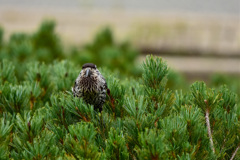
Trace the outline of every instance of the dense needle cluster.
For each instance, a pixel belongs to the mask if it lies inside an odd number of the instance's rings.
[[[82,66],[82,69],[80,73],[75,82],[75,84],[73,88],[72,89],[74,96],[81,97],[85,102],[90,104],[93,105],[95,110],[99,109],[100,113],[101,112],[103,104],[105,103],[107,87],[107,84],[105,78],[104,78],[96,67],[96,65],[92,63],[87,63]]]

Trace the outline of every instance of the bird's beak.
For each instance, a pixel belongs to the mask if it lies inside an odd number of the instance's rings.
[[[91,75],[91,71],[90,68],[87,68],[85,73],[85,77],[87,77]]]

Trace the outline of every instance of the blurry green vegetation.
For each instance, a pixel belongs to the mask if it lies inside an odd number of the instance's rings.
[[[0,50],[0,59],[6,59],[10,60],[17,66],[16,69],[17,78],[21,80],[23,79],[23,76],[26,70],[26,65],[22,65],[29,62],[31,62],[36,61],[48,63],[52,62],[55,60],[59,60],[64,58],[64,56],[61,45],[60,40],[54,30],[55,24],[53,21],[44,21],[37,32],[33,34],[19,33],[15,33],[11,35],[8,41],[9,42],[3,43],[3,44]]]
[[[19,79],[23,79],[24,72],[26,69],[23,64],[29,62],[35,61],[44,62],[47,64],[51,63],[56,60],[68,59],[73,62],[80,68],[82,64],[89,62],[95,63],[98,66],[103,66],[107,67],[112,71],[117,69],[123,74],[127,75],[138,76],[141,74],[141,70],[135,66],[135,61],[139,53],[136,49],[132,48],[128,42],[116,43],[114,40],[111,30],[108,27],[98,33],[91,44],[87,44],[79,49],[79,47],[72,47],[71,51],[65,51],[62,43],[58,35],[55,30],[55,22],[47,20],[43,22],[35,33],[31,34],[21,33],[16,33],[12,34],[7,42],[3,44],[3,30],[4,29],[0,28],[0,59],[7,59],[11,60],[15,64],[19,64],[17,68],[17,76]]]
[[[105,28],[101,32],[97,34],[92,43],[88,44],[84,46],[79,50],[73,49],[72,53],[71,58],[74,62],[82,64],[89,62],[92,62],[98,66],[104,66],[110,69],[111,70],[117,69],[122,72],[130,74],[133,76],[140,75],[140,71],[137,67],[136,69],[135,61],[139,53],[136,49],[132,48],[129,43],[125,42],[118,44],[115,42],[111,31],[109,28]]]
[[[58,36],[55,32],[55,23],[52,21],[44,21],[41,25],[37,32],[32,35],[32,43],[34,48],[37,55],[37,59],[38,59],[41,61],[50,62],[55,59],[60,59],[64,58],[63,52],[63,48],[60,40]]]
[[[4,31],[2,27],[0,25],[0,49],[2,47],[3,43],[3,35]]]
[[[210,81],[210,85],[214,87],[219,87],[224,84],[228,85],[230,89],[231,90],[236,93],[237,93],[239,97],[240,95],[240,77],[238,76],[231,76],[220,74],[214,74],[213,76],[212,74]]]
[[[111,71],[119,72],[120,78],[124,78],[125,76],[138,77],[142,74],[142,70],[140,66],[136,61],[137,57],[140,55],[139,51],[133,48],[129,42],[115,42],[112,31],[108,28],[101,30],[95,37],[92,42],[83,46],[75,46],[67,50],[55,30],[56,25],[54,21],[46,20],[40,26],[37,31],[31,34],[21,33],[13,33],[6,42],[3,41],[4,33],[4,29],[0,26],[0,59],[3,60],[5,59],[11,61],[15,66],[17,80],[23,80],[27,67],[25,64],[29,62],[35,63],[36,61],[41,63],[52,64],[53,62],[66,59],[74,63],[74,65],[80,69],[82,64],[89,62],[95,63],[99,67],[104,67]],[[240,96],[240,85],[238,82],[240,78],[238,77],[233,78],[228,76],[221,76],[217,74],[212,76],[209,83],[210,85],[216,87],[222,84],[227,84],[231,90],[239,94]],[[187,80],[180,74],[170,70],[168,78],[167,87],[174,89],[183,89],[185,92],[189,89]],[[183,51],[175,51],[180,54],[184,54]],[[158,25],[157,28],[162,29]]]

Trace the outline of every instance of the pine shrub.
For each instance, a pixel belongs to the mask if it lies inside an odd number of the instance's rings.
[[[177,159],[181,160],[192,159],[240,159],[240,123],[239,82],[237,78],[231,80],[224,76],[213,76],[210,85],[215,87],[208,87],[205,82],[195,82],[187,90],[186,83],[181,76],[171,71],[162,58],[154,56],[147,56],[140,69],[134,65],[138,52],[127,43],[115,43],[111,30],[105,29],[96,36],[93,42],[86,45],[82,49],[77,49],[69,56],[65,53],[59,37],[55,31],[55,23],[51,21],[44,21],[38,30],[34,34],[18,33],[12,34],[7,42],[3,42],[3,28],[0,29],[0,159],[30,159],[67,159],[71,160],[78,159],[133,159]],[[73,96],[71,89],[80,71],[82,64],[90,61],[96,63],[107,82],[109,90],[107,94],[106,102],[101,113],[95,111],[93,106],[86,104],[83,100]],[[140,77],[128,75],[138,75],[142,73]],[[229,85],[220,85],[225,83]],[[114,69],[118,68],[119,72]]]
[[[166,63],[159,57],[147,56],[142,66],[143,70],[142,78],[136,79],[131,78],[119,79],[118,74],[103,68],[99,69],[106,78],[110,92],[107,96],[107,100],[101,113],[95,111],[93,107],[71,94],[71,87],[80,70],[73,63],[66,61],[60,61],[49,64],[35,61],[23,64],[26,70],[22,80],[16,78],[17,71],[15,64],[7,60],[1,61],[0,66],[1,73],[0,82],[0,159],[185,159],[238,159],[240,155],[240,111],[238,96],[225,85],[217,88],[208,88],[204,82],[194,82],[187,93],[180,90],[173,91],[167,87],[169,69]]]

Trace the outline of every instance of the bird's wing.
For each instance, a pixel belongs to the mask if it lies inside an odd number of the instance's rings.
[[[81,70],[76,80],[75,81],[73,88],[72,86],[72,91],[74,96],[80,97],[82,93],[81,94],[79,83],[81,76],[83,71]]]
[[[107,87],[107,83],[105,79],[98,69],[96,71],[99,76],[101,80],[101,84],[102,82],[105,90],[106,89],[109,87]]]

